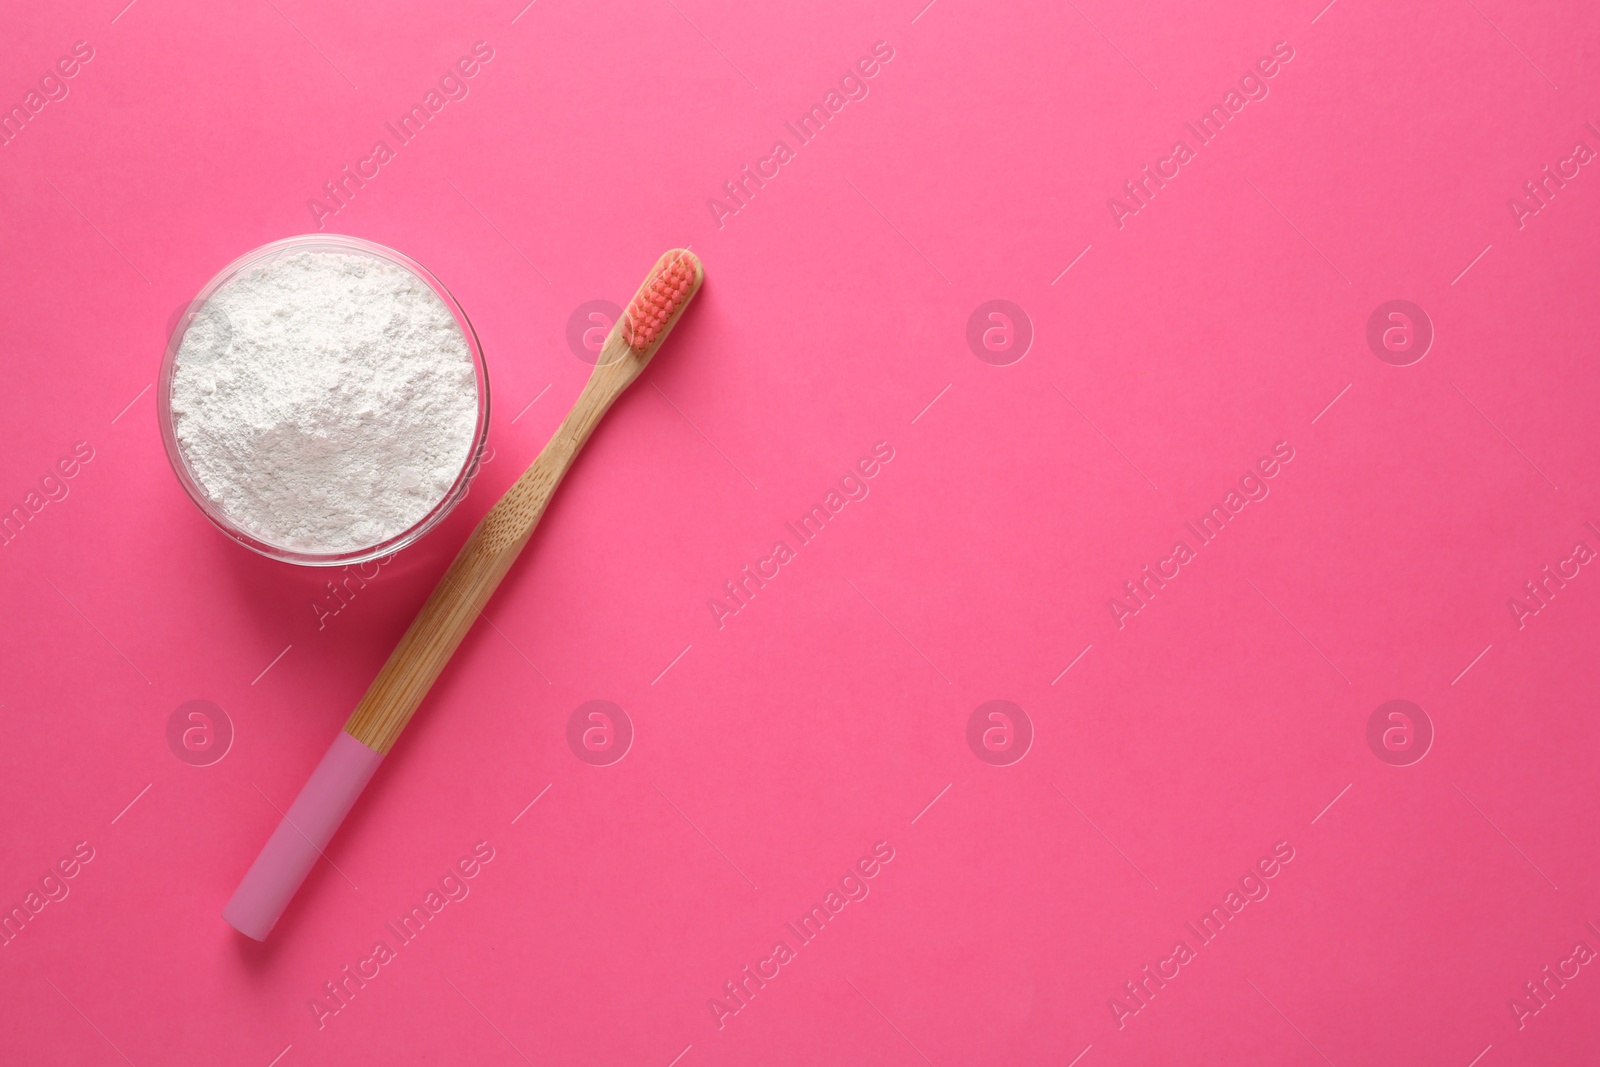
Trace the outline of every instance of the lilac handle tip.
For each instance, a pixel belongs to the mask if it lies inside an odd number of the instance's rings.
[[[384,757],[341,729],[341,731],[250,868],[221,915],[236,930],[260,942],[266,938]]]

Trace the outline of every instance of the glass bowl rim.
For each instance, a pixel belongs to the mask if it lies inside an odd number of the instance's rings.
[[[388,246],[349,235],[320,233],[297,235],[269,242],[242,254],[213,275],[179,315],[169,335],[157,383],[158,419],[167,459],[182,488],[205,517],[227,536],[262,556],[301,566],[330,567],[362,563],[388,556],[412,544],[443,521],[465,495],[486,447],[490,413],[490,386],[486,361],[474,326],[450,290],[421,263]],[[477,392],[477,420],[469,452],[449,490],[431,510],[409,528],[373,546],[337,552],[318,553],[285,548],[259,538],[237,525],[207,494],[190,468],[176,435],[170,398],[178,351],[190,326],[208,301],[223,286],[248,269],[296,251],[340,252],[367,256],[390,262],[412,273],[430,287],[454,317],[471,355]]]

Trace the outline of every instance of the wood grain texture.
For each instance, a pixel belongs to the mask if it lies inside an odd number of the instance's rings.
[[[602,348],[598,364],[565,419],[536,459],[480,521],[345,724],[345,731],[380,754],[388,752],[526,544],[571,465],[614,401],[633,383],[663,343],[704,281],[703,267],[692,253],[675,248],[662,256],[647,277],[645,285],[674,257],[685,256],[693,267],[693,284],[658,336],[643,350],[632,349],[622,340],[623,318],[618,319]]]

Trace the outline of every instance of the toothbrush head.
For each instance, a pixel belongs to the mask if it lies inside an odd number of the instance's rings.
[[[663,255],[624,313],[621,322],[621,340],[636,353],[646,354],[669,331],[679,313],[694,295],[703,279],[703,269],[697,257],[686,249],[674,249]]]

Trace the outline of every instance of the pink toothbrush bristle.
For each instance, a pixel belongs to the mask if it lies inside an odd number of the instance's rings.
[[[623,319],[622,338],[629,347],[642,351],[656,340],[672,315],[684,302],[694,282],[695,273],[691,258],[682,253],[663,266],[640,291],[628,308]]]

